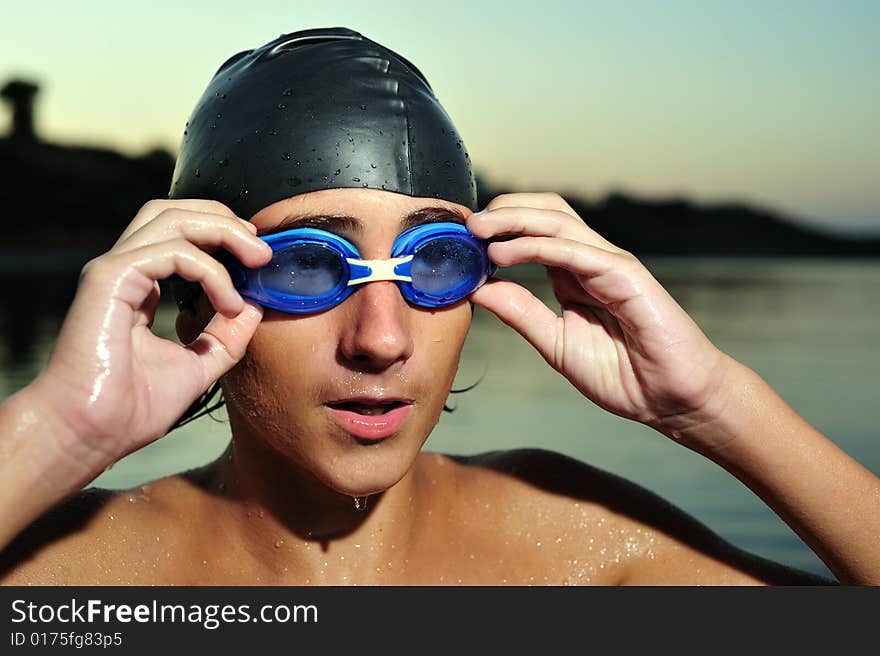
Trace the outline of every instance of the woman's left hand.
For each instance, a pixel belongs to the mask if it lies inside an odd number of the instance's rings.
[[[561,317],[522,286],[507,280],[491,280],[469,297],[523,335],[547,361],[589,399],[614,414],[652,426],[670,437],[678,437],[681,431],[712,420],[724,404],[725,377],[736,362],[713,345],[696,324],[634,255],[612,244],[591,229],[557,193],[515,193],[496,196],[483,211],[467,218],[467,228],[484,240],[503,235],[519,235],[507,241],[490,243],[488,251],[491,260],[502,267],[532,261],[545,265],[561,309]],[[721,445],[687,444],[701,451]]]

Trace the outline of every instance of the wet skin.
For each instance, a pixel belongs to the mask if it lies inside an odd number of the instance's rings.
[[[6,584],[450,584],[791,583],[816,581],[804,575],[734,550],[698,523],[641,488],[558,454],[536,450],[500,452],[467,458],[422,452],[422,446],[438,420],[454,378],[473,312],[467,300],[436,311],[407,305],[393,281],[366,284],[342,304],[318,315],[295,316],[267,309],[243,359],[222,380],[233,438],[227,451],[214,463],[123,492],[86,490],[31,525],[0,557],[0,580]],[[365,259],[386,258],[406,216],[432,207],[434,219],[464,221],[470,211],[452,203],[371,190],[337,189],[301,195],[267,207],[250,219],[262,234],[279,229],[289,216],[348,215],[355,221],[325,220],[320,225],[353,241]],[[401,398],[412,405],[401,431],[381,441],[368,443],[354,438],[333,421],[328,403],[363,396]],[[184,344],[195,338],[214,313],[203,294],[192,311],[184,311],[178,319],[178,333]],[[369,495],[366,511],[357,509],[351,497]]]

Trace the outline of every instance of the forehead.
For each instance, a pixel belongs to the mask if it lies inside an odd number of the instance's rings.
[[[427,208],[437,208],[449,210],[451,216],[457,216],[463,221],[471,212],[467,207],[441,199],[413,197],[398,193],[373,189],[359,189],[344,188],[317,191],[290,197],[267,206],[254,215],[251,220],[261,231],[273,229],[292,217],[307,215],[344,215],[356,218],[367,224],[384,223],[396,225],[417,211]]]
[[[403,194],[367,189],[334,189],[322,190],[289,198],[266,208],[251,220],[258,228],[257,235],[262,236],[295,228],[318,228],[338,234],[351,240],[361,248],[371,248],[367,244],[374,238],[383,240],[400,234],[410,228],[427,223],[446,222],[464,224],[470,209],[447,201],[407,196]]]

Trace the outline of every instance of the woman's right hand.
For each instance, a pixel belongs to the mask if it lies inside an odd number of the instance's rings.
[[[210,385],[240,360],[262,317],[262,307],[243,300],[234,288],[228,272],[209,252],[224,248],[249,267],[264,266],[271,258],[271,248],[255,236],[256,228],[217,201],[193,200],[152,200],[146,203],[110,250],[88,262],[82,269],[77,292],[43,373],[31,384],[51,406],[65,429],[57,434],[70,443],[57,445],[78,457],[96,475],[125,455],[158,439]],[[151,329],[160,294],[158,281],[175,274],[200,284],[217,313],[196,340],[185,346],[154,335]]]

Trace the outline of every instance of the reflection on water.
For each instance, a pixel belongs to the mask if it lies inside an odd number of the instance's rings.
[[[876,474],[880,470],[878,375],[880,360],[878,317],[880,310],[880,265],[875,261],[707,259],[667,258],[646,260],[646,264],[718,346],[762,375],[801,415]],[[466,454],[526,446],[553,449],[631,479],[678,505],[739,546],[784,563],[827,575],[827,570],[781,520],[739,482],[712,463],[643,426],[614,416],[593,405],[545,364],[539,355],[512,330],[479,308],[466,345],[455,387],[467,387],[487,372],[478,388],[451,398],[456,411],[445,415],[427,443],[430,450]],[[76,274],[13,274],[6,268],[0,316],[3,398],[28,383],[43,367],[75,286]],[[128,457],[98,478],[95,484],[108,487],[125,487],[205,462],[221,452],[229,435],[222,410],[216,419],[204,418]],[[543,268],[519,267],[509,273],[550,304],[553,294],[543,279]],[[153,330],[173,338],[174,306],[169,303],[160,308]]]

